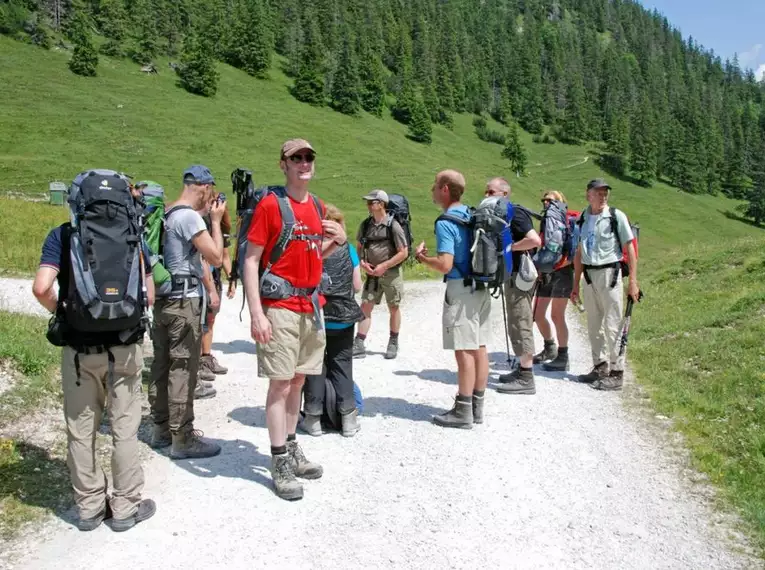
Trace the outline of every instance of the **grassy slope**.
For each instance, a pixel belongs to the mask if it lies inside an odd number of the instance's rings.
[[[468,115],[456,117],[454,132],[436,126],[431,147],[407,141],[404,127],[390,119],[353,118],[298,103],[287,92],[289,81],[275,70],[270,81],[257,81],[222,64],[219,94],[211,100],[192,96],[175,86],[174,76],[162,61],[159,76],[145,76],[131,63],[102,58],[97,79],[75,77],[67,70],[65,52],[46,52],[0,37],[1,78],[5,101],[0,119],[0,189],[43,193],[50,179],[70,180],[80,169],[93,166],[119,168],[139,178],[153,178],[175,192],[182,168],[198,161],[210,166],[227,192],[229,171],[240,165],[253,169],[257,183],[281,183],[276,163],[279,144],[288,137],[301,136],[313,141],[320,154],[314,188],[325,199],[341,206],[348,213],[349,229],[355,228],[365,212],[359,196],[373,186],[407,194],[413,206],[415,238],[432,242],[432,221],[437,214],[428,195],[433,176],[440,168],[458,168],[467,175],[469,202],[477,202],[487,177],[508,174],[498,146],[477,140]],[[762,231],[724,216],[736,204],[723,198],[686,195],[661,184],[649,190],[616,180],[613,202],[641,224],[641,281],[648,298],[637,308],[629,354],[643,383],[650,389],[657,407],[673,418],[688,437],[698,466],[711,476],[756,527],[761,544],[765,544],[765,435],[759,424],[763,404],[761,391],[763,279],[765,272],[760,253],[765,242]],[[561,145],[536,145],[524,134],[530,160],[530,177],[513,180],[515,199],[535,209],[542,188],[556,188],[566,193],[573,208],[584,207],[584,183],[602,174],[592,161],[577,166],[587,155],[586,148]],[[0,224],[0,269],[28,272],[34,269],[41,239],[54,222],[65,218],[65,209],[0,199],[2,212],[14,207],[16,223]]]

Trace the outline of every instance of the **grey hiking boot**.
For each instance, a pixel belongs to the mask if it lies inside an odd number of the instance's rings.
[[[311,462],[307,459],[298,442],[294,441],[287,441],[287,453],[291,460],[295,476],[307,479],[319,479],[323,474],[323,468],[321,465]]]
[[[299,500],[303,498],[303,487],[301,483],[296,480],[292,459],[289,453],[273,455],[272,460],[271,471],[274,488],[276,495],[281,498],[287,500]]]
[[[618,391],[622,390],[623,384],[623,371],[618,371],[612,370],[608,376],[594,382],[591,386],[594,389],[604,391]]]
[[[532,395],[536,393],[534,376],[532,371],[518,368],[508,375],[510,381],[497,387],[497,391],[501,393],[524,395]]]
[[[214,374],[219,375],[224,375],[228,373],[228,368],[221,365],[217,359],[213,354],[208,355],[209,359],[209,363],[208,367]]]
[[[321,422],[321,415],[314,415],[306,414],[300,423],[301,430],[309,435],[314,436],[319,436],[323,435],[323,432]]]
[[[116,532],[122,532],[128,530],[137,524],[151,518],[156,512],[156,503],[151,499],[144,499],[139,504],[135,513],[129,517],[124,519],[113,518],[111,525],[112,529]]]
[[[154,449],[160,449],[172,445],[172,435],[170,431],[168,421],[161,424],[154,424],[152,434],[150,447]]]
[[[358,419],[358,411],[354,409],[352,412],[345,414],[341,415],[342,429],[342,435],[345,437],[353,437],[360,429],[360,425]]]
[[[397,355],[398,349],[398,340],[390,337],[387,347],[386,352],[384,358],[387,359],[395,359]]]
[[[357,337],[353,341],[353,358],[365,358],[366,354],[365,345],[363,340]]]
[[[170,454],[171,459],[206,458],[216,456],[222,451],[219,445],[201,439],[203,435],[202,431],[191,429],[186,429],[172,435],[172,446]]]
[[[472,404],[473,422],[476,424],[483,424],[484,399],[485,394],[479,396],[474,393],[472,397]]]
[[[455,403],[452,409],[442,414],[433,416],[433,422],[442,427],[451,427],[463,429],[472,429],[474,420],[472,408],[472,398],[464,398],[458,395],[455,399]]]
[[[584,383],[591,384],[604,378],[608,376],[609,367],[607,362],[604,361],[596,365],[588,374],[580,375],[577,378],[579,383]]]
[[[194,394],[194,399],[206,399],[210,398],[215,397],[217,393],[216,389],[212,387],[209,383],[205,382],[200,379],[198,379]]]
[[[550,371],[569,371],[569,359],[568,354],[562,354],[559,352],[555,358],[555,359],[543,362],[542,365],[543,370]]]
[[[533,357],[533,363],[538,364],[546,361],[555,359],[558,354],[558,350],[556,344],[554,340],[544,340],[544,349]]]
[[[212,382],[217,378],[211,367],[209,356],[201,356],[198,371],[198,381]]]
[[[108,499],[107,498],[103,509],[96,515],[85,519],[81,518],[77,521],[77,528],[81,531],[90,531],[94,530],[105,520],[111,519],[113,515],[111,509]]]

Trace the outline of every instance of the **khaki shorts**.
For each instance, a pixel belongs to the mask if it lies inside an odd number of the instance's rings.
[[[490,320],[491,299],[488,290],[476,290],[472,292],[470,286],[465,286],[460,279],[447,280],[443,309],[442,321],[443,331],[443,349],[448,350],[477,350],[481,347],[487,345],[491,333]]]
[[[516,356],[531,355],[534,351],[533,322],[533,306],[534,288],[526,292],[520,290],[511,285],[515,280],[515,272],[509,281],[505,282],[503,287],[507,306],[507,325],[512,346]]]
[[[368,303],[373,303],[379,306],[384,293],[386,302],[390,306],[399,306],[402,302],[404,290],[404,283],[401,268],[397,267],[389,270],[381,277],[377,278],[367,276],[362,292],[362,301]]]
[[[313,318],[313,313],[299,313],[283,308],[264,307],[265,314],[271,324],[272,332],[270,341],[266,344],[257,344],[259,376],[275,380],[290,380],[297,374],[313,375],[322,373],[326,340],[325,330],[315,330]]]

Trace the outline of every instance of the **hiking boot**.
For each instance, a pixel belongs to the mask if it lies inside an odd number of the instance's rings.
[[[216,396],[217,392],[209,383],[205,382],[198,378],[197,384],[195,388],[194,397],[195,400],[202,399],[208,399]]]
[[[384,358],[387,359],[395,359],[397,355],[398,349],[398,340],[390,337],[389,341]]]
[[[317,415],[305,414],[305,415],[300,424],[302,430],[309,435],[314,436],[319,436],[323,435],[323,432],[321,422],[321,415]]]
[[[197,377],[199,381],[211,382],[215,380],[216,376],[211,367],[209,359],[205,356],[201,356],[200,360]]]
[[[301,483],[296,480],[292,459],[290,454],[286,453],[272,456],[271,474],[275,492],[278,497],[287,500],[299,500],[303,498],[303,487]]]
[[[509,381],[497,387],[497,391],[501,393],[524,395],[532,395],[536,393],[534,376],[532,371],[528,370],[523,370],[519,368],[509,374]]]
[[[139,504],[135,513],[129,517],[124,519],[113,518],[111,525],[112,529],[116,532],[122,532],[128,530],[137,524],[150,518],[156,513],[156,503],[151,499],[144,499]]]
[[[94,530],[105,520],[111,519],[113,515],[111,509],[108,498],[102,511],[93,517],[85,519],[80,518],[77,522],[77,528],[81,531],[85,532]]]
[[[604,391],[618,391],[622,390],[623,384],[623,371],[618,371],[612,370],[609,375],[595,382],[590,386],[594,389]]]
[[[596,365],[595,366],[592,371],[587,374],[581,375],[577,377],[578,382],[584,383],[591,384],[604,378],[608,376],[608,371],[609,367],[607,362],[604,361]]]
[[[569,371],[569,362],[568,353],[564,354],[558,353],[555,359],[543,362],[542,365],[543,370],[550,371]]]
[[[355,337],[353,345],[353,358],[365,358],[366,354],[365,346],[364,344],[364,340],[360,339],[361,338]]]
[[[208,355],[209,359],[209,368],[214,374],[219,375],[224,375],[228,373],[228,368],[221,365],[217,359],[213,354]]]
[[[433,422],[442,427],[451,427],[463,429],[472,429],[474,420],[472,408],[473,404],[472,398],[462,401],[458,394],[452,409],[442,414],[433,416]]]
[[[544,340],[544,349],[533,357],[533,364],[539,364],[546,361],[555,359],[558,354],[558,350],[556,344],[554,340]]]
[[[292,441],[287,441],[287,453],[292,462],[294,475],[306,479],[319,479],[323,474],[323,469],[321,465],[308,461],[302,449],[295,439]]]
[[[472,404],[473,422],[476,424],[483,424],[484,399],[484,395],[478,396],[475,394],[473,394],[472,399]]]
[[[358,419],[358,411],[354,409],[352,412],[345,414],[341,414],[342,428],[342,435],[345,437],[353,437],[360,429],[360,425]]]
[[[171,459],[206,458],[216,456],[221,452],[221,447],[216,444],[202,440],[203,433],[199,430],[187,429],[172,435],[172,446],[170,454]]]
[[[161,424],[154,424],[152,434],[150,447],[154,449],[159,449],[167,447],[172,444],[172,435],[170,431],[168,421]]]

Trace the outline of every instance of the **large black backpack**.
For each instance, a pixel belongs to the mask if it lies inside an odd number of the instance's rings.
[[[390,241],[393,252],[397,252],[397,249],[391,226],[394,220],[401,226],[403,230],[408,251],[408,257],[413,257],[413,251],[412,247],[413,237],[411,230],[411,218],[409,202],[405,196],[398,194],[390,194],[388,203],[386,209],[388,216],[386,223],[387,232],[386,239]],[[361,243],[364,248],[369,241],[367,235],[372,220],[371,216],[362,222],[361,232],[362,238]]]
[[[70,263],[67,291],[61,291],[59,295],[67,325],[76,332],[89,333],[119,333],[120,340],[125,343],[134,341],[137,332],[142,331],[147,307],[143,270],[141,214],[131,193],[129,180],[123,175],[111,170],[96,169],[81,172],[71,184],[68,201],[70,208],[71,225],[64,240]]]

